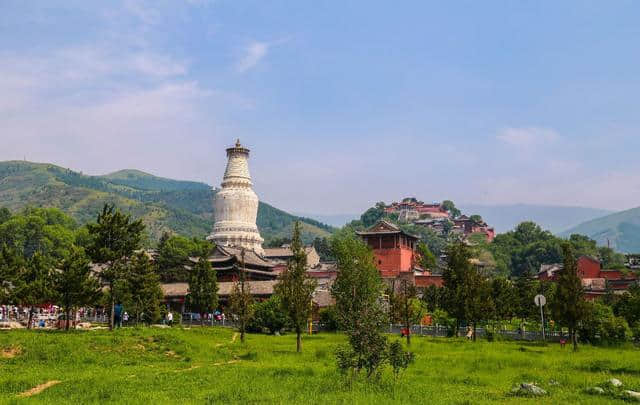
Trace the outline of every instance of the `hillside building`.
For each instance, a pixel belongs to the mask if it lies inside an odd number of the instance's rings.
[[[577,261],[577,272],[585,291],[585,298],[589,300],[594,300],[603,296],[609,291],[615,294],[623,294],[633,284],[638,283],[638,277],[633,271],[629,270],[607,269],[602,269],[600,261],[590,256],[580,256]],[[559,271],[563,270],[563,264],[557,263],[553,264],[542,264],[536,278],[543,281],[557,281]]]

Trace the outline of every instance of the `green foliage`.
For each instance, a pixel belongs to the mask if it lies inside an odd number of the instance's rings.
[[[461,211],[457,208],[456,207],[453,201],[449,200],[444,200],[441,204],[442,208],[446,210],[453,218],[457,218],[461,215]]]
[[[142,235],[145,227],[140,220],[132,220],[130,215],[125,215],[113,205],[105,204],[97,217],[97,222],[86,225],[89,231],[88,252],[93,262],[103,264],[105,267],[100,274],[101,278],[108,284],[111,311],[110,328],[113,329],[114,323],[114,307],[116,300],[123,300],[128,296],[126,287],[129,269],[125,264],[126,260],[132,257],[135,250],[140,249],[142,242]]]
[[[19,284],[18,278],[25,267],[25,262],[22,255],[19,254],[16,249],[12,249],[5,244],[0,245],[0,304],[15,303],[15,286]]]
[[[163,282],[185,282],[189,280],[189,276],[184,266],[188,264],[189,257],[197,257],[201,256],[203,252],[209,253],[212,247],[210,243],[204,240],[193,238],[188,238],[178,235],[170,235],[165,232],[158,245],[156,263],[157,269]]]
[[[407,352],[403,350],[402,345],[399,341],[395,340],[389,344],[388,351],[388,360],[393,372],[394,378],[397,380],[400,372],[407,369],[409,365],[413,362],[415,357],[412,352]]]
[[[212,268],[208,258],[209,251],[206,249],[201,251],[197,262],[191,270],[189,277],[189,293],[187,296],[187,303],[192,312],[198,312],[201,316],[201,321],[203,321],[202,315],[206,313],[211,313],[218,307],[218,288],[216,275],[216,271]]]
[[[339,321],[338,314],[334,305],[323,308],[320,309],[319,312],[320,323],[324,326],[324,330],[329,331],[337,331],[339,328]]]
[[[444,290],[434,285],[430,285],[424,289],[422,295],[422,299],[426,306],[427,311],[432,312],[438,309],[442,308],[444,299],[443,294]]]
[[[417,246],[417,250],[420,255],[420,266],[424,269],[428,269],[432,270],[436,268],[437,264],[437,259],[435,255],[431,251],[427,245],[422,241],[420,241]]]
[[[381,219],[385,214],[384,209],[380,207],[374,207],[370,208],[362,214],[360,220],[363,226],[367,228],[373,225]]]
[[[495,316],[496,319],[505,321],[510,320],[517,314],[518,303],[518,291],[514,287],[511,281],[503,278],[496,278],[491,281],[491,291],[492,301],[494,302]]]
[[[54,274],[54,291],[55,301],[64,311],[69,319],[72,310],[85,306],[91,306],[97,302],[101,294],[100,284],[97,279],[93,276],[89,261],[82,248],[73,248],[70,253],[61,263],[58,270]],[[69,328],[69,322],[65,327]]]
[[[254,315],[247,326],[247,330],[251,332],[267,332],[273,334],[280,331],[287,325],[289,321],[287,313],[283,310],[281,300],[279,296],[275,295],[264,301],[256,303],[254,306]]]
[[[255,303],[251,291],[250,285],[246,283],[246,276],[244,260],[245,253],[243,249],[241,252],[241,261],[239,271],[239,278],[234,284],[229,300],[230,309],[237,321],[242,341],[244,344],[245,334],[248,324],[254,316]]]
[[[585,302],[585,315],[580,324],[578,332],[581,341],[594,344],[620,344],[626,341],[631,334],[629,327],[624,318],[614,316],[612,308],[599,302]]]
[[[275,293],[280,297],[283,310],[287,313],[297,337],[297,351],[301,352],[301,335],[311,315],[312,306],[311,301],[317,284],[315,280],[309,277],[307,273],[307,265],[306,254],[303,248],[300,231],[300,223],[296,222],[292,236],[291,249],[293,256],[289,261],[285,270],[280,276],[278,281],[274,288]]]
[[[558,272],[557,287],[555,297],[552,303],[553,319],[561,325],[568,327],[573,343],[575,351],[577,348],[576,330],[579,324],[585,317],[587,313],[587,308],[584,299],[584,293],[581,281],[577,273],[577,264],[572,246],[568,241],[563,244],[564,265],[563,269]]]
[[[625,318],[629,325],[640,325],[640,286],[636,284],[630,287],[628,291],[621,296],[613,305],[613,309],[616,315]]]
[[[383,333],[388,319],[383,308],[381,297],[384,287],[378,271],[375,266],[372,251],[360,240],[349,234],[342,234],[334,237],[332,241],[332,249],[336,257],[339,271],[331,291],[336,301],[336,307],[341,328],[348,336],[350,348],[337,352],[339,363],[344,363],[346,358],[351,356],[350,366],[355,373],[365,369],[367,377],[374,375],[385,360],[385,354],[387,345],[386,338]]]
[[[23,306],[31,308],[42,305],[55,299],[55,294],[53,278],[53,264],[52,259],[36,251],[28,260],[25,266],[19,268],[17,274],[13,280],[14,284],[12,294],[13,301],[19,306]],[[28,327],[31,327],[31,312],[30,310]]]
[[[160,284],[159,277],[154,270],[153,266],[145,252],[139,252],[134,255],[126,265],[125,280],[129,293],[129,300],[124,302],[125,308],[129,308],[133,319],[149,324],[159,321],[161,317],[161,310],[160,306],[163,298],[163,294]]]
[[[326,237],[316,237],[313,242],[313,245],[317,252],[319,256],[321,261],[325,262],[330,261],[335,261],[335,258],[331,249],[330,240]]]
[[[8,208],[4,207],[1,207],[0,210],[0,225],[4,223],[11,218],[11,212]]]
[[[61,259],[69,253],[69,249],[75,238],[74,234],[75,226],[74,221],[59,210],[52,208],[37,208],[27,207],[20,213],[10,217],[0,224],[0,240],[9,247],[14,249],[27,259],[37,253],[55,259]]]
[[[425,313],[425,309],[422,302],[417,297],[417,288],[407,280],[401,279],[397,288],[395,283],[392,283],[389,293],[390,304],[392,321],[399,321],[407,329],[419,322]],[[406,334],[407,345],[411,344],[411,334]]]
[[[443,274],[444,284],[444,309],[455,319],[457,324],[464,320],[472,324],[474,328],[479,321],[492,318],[495,309],[493,301],[491,284],[484,275],[479,272],[477,268],[470,263],[471,252],[464,242],[458,241],[450,245],[447,251],[447,266]]]

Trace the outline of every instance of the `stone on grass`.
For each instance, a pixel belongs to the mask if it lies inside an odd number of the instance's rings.
[[[606,392],[605,391],[603,388],[599,387],[591,387],[586,390],[587,393],[595,395],[602,395]]]
[[[630,391],[632,390],[625,390],[623,396],[626,399],[638,402],[640,402],[640,392]]]
[[[607,383],[612,386],[617,388],[622,386],[623,384],[621,381],[615,378],[611,378]]]
[[[512,394],[519,396],[540,396],[548,394],[545,390],[539,387],[534,383],[522,383],[515,386],[512,390]]]

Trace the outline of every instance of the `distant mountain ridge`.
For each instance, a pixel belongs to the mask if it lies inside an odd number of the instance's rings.
[[[211,231],[213,223],[212,199],[215,192],[210,185],[198,182],[176,180],[159,177],[137,170],[123,170],[102,176],[89,176],[51,164],[20,161],[0,162],[0,205],[15,211],[29,205],[59,208],[75,218],[80,224],[93,221],[104,203],[114,203],[120,208],[138,218],[142,218],[152,239],[156,240],[167,230],[187,236],[204,237]],[[292,215],[260,201],[257,224],[265,240],[290,236],[293,223],[297,220],[302,222],[303,238],[308,242],[318,236],[328,236],[334,229],[315,220]]]
[[[638,207],[598,218],[582,223],[564,232],[559,235],[566,237],[573,233],[578,233],[588,236],[604,246],[608,245],[618,251],[626,253],[640,253],[640,207]]]
[[[558,206],[553,206],[526,204],[492,205],[461,204],[458,208],[468,215],[475,214],[481,215],[486,222],[495,228],[496,232],[501,233],[514,229],[520,223],[526,221],[532,221],[537,223],[544,229],[556,234],[562,232],[583,222],[611,214],[613,211],[584,207]]]

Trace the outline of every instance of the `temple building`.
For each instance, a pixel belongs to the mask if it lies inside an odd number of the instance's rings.
[[[416,249],[418,241],[418,237],[405,232],[395,225],[385,220],[381,220],[366,231],[358,231],[357,234],[362,238],[365,243],[371,247],[374,253],[376,261],[376,266],[383,278],[394,278],[398,276],[402,273],[412,273],[417,265]]]

